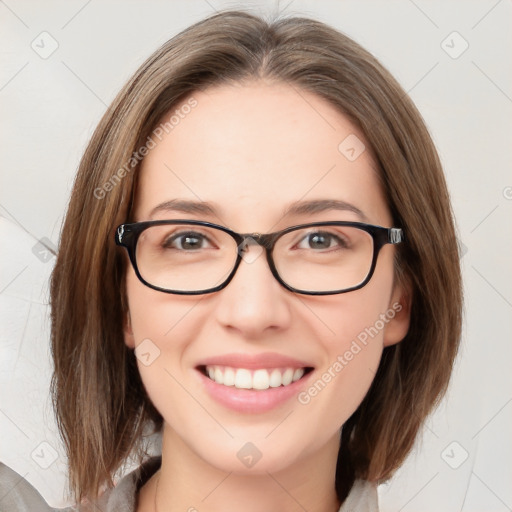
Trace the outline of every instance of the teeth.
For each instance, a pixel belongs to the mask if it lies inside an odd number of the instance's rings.
[[[304,375],[305,369],[301,368],[296,369],[290,368],[278,368],[270,370],[264,369],[259,369],[252,371],[248,369],[217,366],[206,366],[206,372],[209,377],[216,382],[228,386],[233,386],[240,389],[249,389],[264,390],[273,387],[286,386],[298,380]]]
[[[270,384],[269,385],[270,378],[267,370],[263,369],[259,369],[254,372],[252,383],[252,388],[257,389],[263,390],[269,388]]]
[[[250,371],[246,369],[238,369],[235,374],[235,381],[234,383],[235,387],[242,389],[248,389],[252,388],[252,379]],[[221,381],[217,380],[217,373],[222,371],[218,368],[216,369],[215,378],[216,382],[220,384],[224,384],[222,380]]]
[[[276,369],[274,369],[270,375],[269,383],[270,387],[278,387],[281,385],[282,381],[282,376],[280,370]]]
[[[282,377],[282,383],[284,386],[289,385],[292,381],[294,374],[294,370],[290,368],[287,368]]]
[[[304,374],[304,368],[298,368],[300,369],[296,369],[293,374],[292,381],[294,382],[300,379]]]
[[[219,384],[223,384],[224,379],[223,372],[222,372],[219,367],[215,368],[214,377],[215,381],[219,383]]]
[[[225,368],[224,375],[224,380],[223,384],[227,386],[234,386],[235,384],[235,371],[231,368]]]

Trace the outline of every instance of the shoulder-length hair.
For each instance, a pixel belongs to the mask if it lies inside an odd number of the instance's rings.
[[[114,227],[130,219],[141,154],[158,122],[178,103],[209,86],[261,78],[285,82],[324,98],[359,128],[373,152],[394,224],[403,228],[407,241],[396,248],[395,277],[408,283],[412,300],[410,329],[401,343],[385,348],[374,382],[360,406],[343,427],[336,477],[336,489],[341,501],[346,497],[355,478],[381,481],[389,478],[410,451],[421,424],[446,390],[459,343],[462,312],[462,295],[458,248],[449,196],[440,161],[421,115],[398,83],[378,61],[354,41],[321,22],[299,17],[282,18],[269,22],[246,12],[225,11],[198,22],[164,44],[144,63],[117,96],[97,126],[80,164],[63,226],[56,265],[51,278],[51,338],[54,367],[52,393],[58,424],[69,460],[70,489],[76,499],[95,499],[102,485],[113,486],[113,476],[133,451],[140,448],[145,426],[161,429],[162,419],[149,400],[138,373],[134,353],[124,344],[122,327],[127,308],[125,285],[126,259],[114,244]]]

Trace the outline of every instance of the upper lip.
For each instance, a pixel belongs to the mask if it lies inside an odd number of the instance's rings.
[[[288,356],[270,352],[263,353],[250,355],[246,353],[243,354],[235,353],[220,355],[204,359],[197,364],[198,367],[203,366],[227,366],[237,368],[255,369],[288,367],[289,368],[308,368],[313,366],[309,363]]]

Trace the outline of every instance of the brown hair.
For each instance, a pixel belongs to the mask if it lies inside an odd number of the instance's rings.
[[[462,297],[458,250],[451,207],[440,161],[421,116],[401,87],[374,57],[349,38],[319,21],[297,17],[283,18],[270,22],[243,11],[225,11],[200,21],[167,42],[144,63],[117,96],[96,129],[80,164],[63,228],[57,260],[51,282],[53,379],[52,392],[58,422],[69,460],[70,488],[76,499],[95,498],[102,484],[112,485],[112,477],[135,448],[139,448],[145,427],[154,423],[156,430],[161,429],[162,419],[149,400],[140,379],[133,352],[124,344],[122,327],[126,306],[124,283],[126,259],[114,242],[114,228],[129,219],[139,165],[126,169],[159,121],[171,108],[197,90],[228,82],[263,78],[285,82],[326,99],[361,130],[374,153],[394,223],[404,229],[407,242],[397,246],[396,276],[407,281],[412,291],[411,325],[408,333],[401,343],[385,348],[374,382],[361,405],[343,427],[336,482],[339,499],[344,500],[355,478],[382,480],[388,478],[409,453],[421,424],[446,390],[460,338]]]

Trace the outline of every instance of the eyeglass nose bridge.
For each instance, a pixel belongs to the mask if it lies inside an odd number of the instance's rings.
[[[276,237],[274,234],[248,233],[244,234],[240,234],[240,240],[238,244],[238,251],[240,255],[245,252],[249,245],[257,245],[262,247],[265,251],[268,257],[274,245]]]

